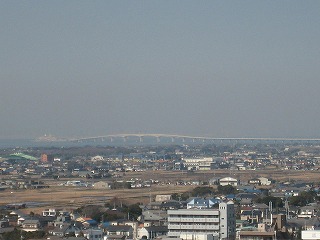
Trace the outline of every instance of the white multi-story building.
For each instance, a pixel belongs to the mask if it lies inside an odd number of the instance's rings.
[[[198,170],[211,170],[211,166],[213,163],[213,158],[211,157],[208,157],[204,158],[189,158],[183,159],[183,163],[185,167],[189,170],[193,170],[191,169]]]
[[[53,217],[57,215],[58,211],[55,209],[44,209],[46,210],[42,211],[42,216],[49,216]]]
[[[235,239],[236,230],[234,205],[231,201],[227,203],[220,203],[219,208],[215,209],[190,209],[168,210],[168,237],[174,237],[182,238],[185,240],[193,240],[224,239]]]

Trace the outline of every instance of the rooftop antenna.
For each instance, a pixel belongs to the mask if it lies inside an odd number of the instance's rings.
[[[286,217],[288,219],[290,219],[289,208],[288,198],[286,198],[285,203]]]

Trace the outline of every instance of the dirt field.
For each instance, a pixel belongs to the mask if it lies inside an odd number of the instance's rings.
[[[81,205],[88,204],[104,203],[116,197],[119,202],[130,204],[140,202],[146,203],[153,197],[158,194],[167,194],[185,192],[194,188],[196,186],[188,185],[177,185],[173,184],[153,185],[149,188],[126,189],[108,190],[97,190],[90,188],[80,187],[82,188],[60,186],[57,184],[66,181],[62,179],[58,182],[49,181],[50,187],[46,189],[26,190],[6,190],[0,193],[0,204],[16,203],[26,202],[35,207],[28,208],[29,213],[31,211],[37,212],[38,210],[50,207],[61,208],[67,208],[67,209],[80,207]],[[318,183],[320,182],[320,172],[316,171],[296,171],[269,169],[267,170],[235,171],[223,170],[207,171],[191,173],[187,172],[150,171],[146,172],[127,172],[122,178],[126,180],[133,178],[138,178],[144,180],[152,179],[172,183],[181,180],[185,180],[190,181],[195,180],[208,181],[209,179],[230,176],[237,178],[244,182],[251,178],[263,176],[279,181],[299,181],[299,180]]]

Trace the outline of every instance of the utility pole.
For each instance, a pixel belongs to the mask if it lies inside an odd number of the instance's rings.
[[[270,226],[272,226],[272,219],[273,221],[272,214],[272,203],[270,200],[269,204],[270,218]]]

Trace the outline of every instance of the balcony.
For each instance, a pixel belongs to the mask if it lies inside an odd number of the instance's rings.
[[[173,224],[169,224],[168,226],[168,230],[220,230],[219,225],[185,225]]]
[[[168,222],[182,222],[187,223],[185,222],[192,223],[207,223],[205,222],[212,223],[219,223],[219,218],[186,218],[172,217],[168,217]]]

